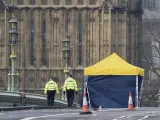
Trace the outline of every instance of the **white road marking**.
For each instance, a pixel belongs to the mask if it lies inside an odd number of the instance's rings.
[[[127,118],[130,118],[136,115],[146,114],[149,113],[153,113],[151,112],[142,112],[144,113],[139,113],[128,115],[127,114]]]
[[[118,111],[127,110],[127,108],[114,108],[112,109],[103,109],[99,110],[103,112],[104,111]]]
[[[148,116],[145,116],[137,120],[143,120],[149,117],[154,116],[160,114],[160,112],[158,113],[152,112],[154,113],[156,113]]]
[[[152,112],[143,112],[134,114],[121,116],[113,119],[113,120],[117,120],[127,117],[125,118],[130,118],[137,115],[145,114],[152,113],[157,113],[154,111],[150,111]],[[140,119],[137,120],[141,120],[147,119],[145,117],[147,116],[143,117],[143,119],[142,118]]]
[[[136,120],[143,120],[149,117],[154,116],[160,114],[160,112],[156,113],[157,112],[150,112],[154,114],[146,116],[145,116],[139,119]]]
[[[129,118],[132,116],[142,114],[146,114],[144,113],[138,113],[136,114],[132,114],[128,116],[128,115],[121,116],[113,119],[114,120],[116,120],[121,119],[126,117]]]
[[[116,120],[121,119],[127,117],[125,116],[121,116],[112,120]]]
[[[65,114],[60,114],[50,115],[38,116],[34,117],[30,117],[22,119],[20,120],[31,120],[39,118],[51,117],[58,116],[71,115],[78,115],[78,113],[67,113]]]
[[[139,119],[137,120],[143,120],[149,117],[150,116],[145,116]]]
[[[92,116],[97,116],[97,114],[92,114]]]
[[[120,119],[126,117],[124,116],[120,116],[122,117],[117,117]]]

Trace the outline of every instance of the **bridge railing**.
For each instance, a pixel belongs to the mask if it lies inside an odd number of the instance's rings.
[[[25,105],[33,105],[46,106],[47,104],[47,99],[45,95],[35,94],[31,93],[17,92],[12,92],[4,91],[0,90],[0,102],[3,103],[3,102],[16,104]],[[67,106],[67,102],[59,99],[56,99],[55,101],[55,105],[59,106],[60,107],[65,107]]]

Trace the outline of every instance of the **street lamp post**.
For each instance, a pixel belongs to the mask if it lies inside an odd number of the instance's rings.
[[[17,57],[15,53],[15,44],[17,43],[18,37],[18,22],[15,18],[13,13],[12,16],[12,17],[10,21],[9,22],[9,42],[11,45],[11,56],[10,54],[11,62],[11,72],[8,73],[8,89],[6,90],[11,91],[17,92],[18,90],[19,92],[19,83],[18,78],[20,78],[16,76],[19,76],[18,70],[16,73],[16,70],[15,61]]]
[[[64,71],[65,77],[66,80],[67,78],[67,74],[70,72],[68,68],[68,63],[70,56],[70,45],[69,32],[66,36],[66,39],[62,41],[63,43],[63,57],[65,61],[66,66],[65,67]],[[65,99],[62,91],[62,100],[66,100],[66,93],[65,95]]]

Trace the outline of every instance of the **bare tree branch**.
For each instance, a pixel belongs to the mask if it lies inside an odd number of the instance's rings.
[[[157,28],[160,27],[156,25],[158,25],[157,22],[153,22],[156,20],[159,20],[160,16],[160,13],[154,11],[144,10],[143,21],[144,19],[144,28],[143,32],[144,40],[143,38],[145,44],[143,44],[148,46],[144,46],[142,57],[142,62],[143,62],[145,66],[143,67],[146,68],[148,71],[149,72],[145,74],[151,74],[146,77],[147,81],[146,85],[145,86],[146,89],[143,90],[143,94],[141,103],[143,103],[143,106],[151,106],[153,105],[153,101],[157,101],[159,96],[157,94],[159,93],[160,85],[160,48],[160,29]],[[155,102],[154,106],[156,104]]]
[[[147,57],[145,56],[143,56],[143,57],[151,67],[150,71],[153,71],[160,79],[160,73],[154,66],[153,62],[149,61]]]
[[[152,45],[151,48],[152,50],[155,54],[156,55],[152,57],[156,57],[159,58],[160,56],[160,50],[156,45]],[[158,54],[158,55],[157,56],[157,54]]]
[[[150,37],[151,37],[153,41],[159,43],[160,45],[160,38],[157,34],[156,31],[152,30],[150,30],[149,28],[146,30],[145,31],[149,38]]]

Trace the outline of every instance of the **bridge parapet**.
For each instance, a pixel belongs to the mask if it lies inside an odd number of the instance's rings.
[[[17,104],[22,105],[33,105],[42,106],[46,106],[47,104],[47,99],[45,95],[35,94],[31,93],[17,92],[12,92],[4,91],[0,90],[0,102],[3,103],[3,102],[8,103],[13,103],[13,105]],[[62,100],[56,99],[55,102],[55,106],[58,106],[59,108],[63,108],[67,107],[67,102]]]

